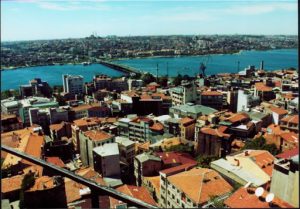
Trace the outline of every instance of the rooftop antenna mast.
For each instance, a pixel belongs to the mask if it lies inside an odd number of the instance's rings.
[[[168,61],[167,64],[167,79],[169,75],[169,74]]]
[[[158,67],[158,63],[157,62],[156,72],[157,70],[156,75],[156,81],[158,84],[158,71],[159,71]]]
[[[207,67],[206,67],[208,62],[210,58],[210,55],[208,55],[205,61],[200,63],[200,74],[204,75],[202,76],[205,77],[205,71]]]

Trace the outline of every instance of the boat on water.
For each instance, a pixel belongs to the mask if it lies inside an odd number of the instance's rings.
[[[91,65],[91,63],[89,62],[83,62],[82,65],[84,66]]]

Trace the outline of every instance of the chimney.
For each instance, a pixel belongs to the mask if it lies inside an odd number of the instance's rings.
[[[240,165],[240,161],[238,159],[234,159],[236,162],[237,160],[237,165],[235,166],[239,166]]]

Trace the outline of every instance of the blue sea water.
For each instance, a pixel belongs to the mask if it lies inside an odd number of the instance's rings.
[[[238,68],[238,60],[240,63],[240,70],[242,70],[249,65],[254,65],[258,68],[261,61],[264,60],[264,66],[266,70],[273,70],[291,67],[298,69],[298,49],[281,49],[279,50],[257,51],[243,51],[237,54],[214,55],[210,55],[207,64],[206,74],[209,75],[228,72],[237,72]],[[32,67],[10,70],[1,71],[1,91],[9,89],[17,89],[19,85],[26,84],[33,78],[38,77],[52,85],[62,85],[62,75],[67,74],[82,75],[85,82],[89,82],[95,74],[106,74],[110,76],[120,76],[122,73],[104,66],[96,64],[86,66],[80,65],[64,65],[46,66]],[[183,75],[186,74],[193,76],[199,72],[199,64],[207,60],[207,56],[184,56],[180,57],[156,57],[146,58],[124,59],[116,61],[115,62],[133,67],[138,69],[156,74],[156,67],[158,63],[159,75],[163,75],[167,74],[167,64],[168,66],[169,76],[174,76],[179,73]]]
[[[240,62],[239,67],[239,71],[243,70],[250,65],[254,65],[257,67],[259,67],[262,60],[264,61],[264,68],[267,70],[274,70],[291,67],[298,69],[298,49],[281,49],[279,50],[257,51],[243,51],[237,54],[212,55],[208,56],[193,56],[171,57],[142,58],[138,59],[127,59],[116,61],[118,63],[126,65],[142,70],[150,72],[156,74],[156,68],[158,63],[159,75],[167,75],[167,69],[168,67],[169,76],[174,76],[178,74],[178,73],[193,76],[197,73],[199,73],[199,67],[201,62],[207,62],[206,67],[207,65],[206,74],[211,75],[219,73],[236,73],[238,70],[238,62]]]

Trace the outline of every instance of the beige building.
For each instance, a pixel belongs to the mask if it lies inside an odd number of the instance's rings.
[[[287,202],[293,206],[294,207],[299,207],[299,155],[296,155],[289,160],[287,159],[282,159],[275,162],[272,177],[270,192],[274,193],[275,195],[276,196]]]
[[[181,85],[171,89],[170,92],[172,100],[172,105],[181,105],[192,102],[195,103],[199,103],[200,97],[197,91],[195,83],[191,82],[184,82],[186,83],[182,83]]]
[[[216,171],[209,169],[197,167],[189,170],[177,173],[169,176],[165,178],[161,174],[160,201],[160,207],[167,208],[199,208],[205,206],[210,203],[211,197],[216,197],[221,199],[227,197],[233,189],[228,182],[225,181]]]
[[[187,117],[180,119],[180,124],[181,138],[184,139],[192,141],[194,141],[195,132],[195,128],[196,120],[188,117]]]
[[[104,144],[109,143],[113,143],[115,140],[114,136],[107,133],[103,131],[97,130],[90,130],[84,132],[80,131],[79,133],[80,149],[80,154],[83,165],[90,166],[94,167],[93,158],[93,148],[104,145]]]
[[[231,181],[238,183],[242,185],[245,185],[250,182],[252,186],[256,187],[263,186],[267,186],[271,179],[273,167],[274,159],[276,158],[267,151],[263,150],[246,150],[236,154],[228,155],[227,154],[226,159],[221,158],[221,159],[211,162],[210,167],[217,171]]]

